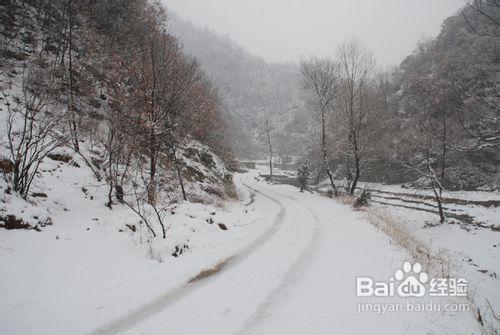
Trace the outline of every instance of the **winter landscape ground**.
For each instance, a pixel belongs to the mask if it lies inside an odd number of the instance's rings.
[[[1,332],[7,334],[61,334],[65,333],[114,334],[119,333],[142,334],[177,333],[200,334],[273,334],[280,332],[291,334],[321,334],[342,328],[342,333],[381,332],[391,334],[469,334],[482,332],[475,309],[480,306],[487,318],[486,298],[494,306],[500,299],[498,249],[500,240],[497,232],[484,228],[471,232],[454,225],[425,229],[426,216],[391,208],[383,214],[405,227],[437,257],[425,260],[400,244],[398,237],[375,225],[372,215],[382,214],[380,206],[358,213],[348,206],[314,193],[301,193],[294,187],[267,184],[256,171],[236,175],[235,180],[241,200],[219,205],[180,205],[170,217],[169,243],[144,244],[139,241],[140,235],[129,230],[125,224],[136,222],[126,208],[111,213],[98,197],[100,185],[86,183],[91,177],[75,178],[78,168],[60,164],[57,181],[49,179],[52,193],[62,195],[44,206],[60,224],[44,228],[42,232],[4,231],[1,240]],[[356,297],[356,277],[366,275],[383,280],[391,277],[408,260],[421,260],[426,271],[450,271],[445,275],[466,277],[470,286],[467,298],[432,298],[437,304],[453,303],[471,305],[470,311],[452,312],[390,312],[380,315],[373,311],[360,313],[358,304],[371,299]],[[188,240],[190,248],[182,257],[171,257],[173,246]],[[373,303],[402,303],[403,298],[371,298]],[[96,197],[91,199],[80,190],[91,186]],[[217,223],[224,223],[230,229],[222,231]]]
[[[6,0],[0,4],[0,335],[63,334],[233,334],[467,334],[496,335],[500,332],[500,66],[500,4],[494,0],[425,0],[403,4],[397,1],[203,0]],[[430,37],[416,38],[424,30]]]

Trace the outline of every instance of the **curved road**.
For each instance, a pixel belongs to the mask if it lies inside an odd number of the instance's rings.
[[[229,258],[212,271],[201,275],[182,288],[161,297],[141,309],[112,322],[96,330],[96,334],[126,333],[131,334],[329,334],[337,333],[342,334],[380,333],[387,334],[455,333],[461,325],[457,320],[455,330],[449,328],[449,322],[441,323],[441,319],[432,319],[421,313],[388,313],[384,315],[369,313],[357,314],[358,300],[355,291],[355,276],[370,276],[376,278],[390,278],[406,259],[405,254],[392,246],[388,238],[349,209],[328,199],[306,193],[300,193],[288,186],[273,186],[257,182],[248,177],[241,181],[256,193],[256,197],[262,197],[273,203],[280,209],[273,225],[264,235],[239,254]]]

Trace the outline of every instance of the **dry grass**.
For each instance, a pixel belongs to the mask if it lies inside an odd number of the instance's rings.
[[[392,242],[397,246],[406,250],[415,261],[421,263],[430,277],[450,278],[453,271],[450,256],[446,250],[441,249],[437,252],[432,252],[430,247],[416,237],[405,225],[385,211],[366,207],[362,209],[368,222],[375,226],[391,238]],[[495,328],[493,320],[489,320],[488,310],[480,310],[477,302],[474,298],[474,289],[469,286],[468,295],[466,299],[470,307],[471,312],[481,325],[481,333],[487,335],[498,334]],[[350,201],[344,201],[340,201],[349,205]],[[484,317],[488,315],[488,319]]]
[[[354,208],[356,198],[345,195],[339,195],[334,199],[341,203],[364,213],[364,216],[367,221],[390,237],[392,242],[398,247],[406,250],[414,262],[420,262],[430,277],[451,278],[452,267],[449,254],[445,249],[441,249],[437,252],[432,252],[431,248],[416,237],[404,224],[384,210],[368,207]],[[478,303],[475,301],[473,288],[469,287],[468,296],[465,298],[470,306],[470,310],[481,325],[481,334],[488,335],[497,335],[499,334],[494,325],[495,321],[485,320],[485,317],[490,311],[494,319],[498,319],[494,311],[482,310],[478,307]],[[327,195],[319,192],[322,196]]]
[[[336,196],[334,199],[339,202],[345,205],[347,205],[353,207],[356,199],[353,197],[346,195],[343,194]]]
[[[432,252],[430,248],[425,243],[421,241],[403,224],[393,217],[388,213],[384,211],[371,208],[364,208],[362,209],[368,222],[369,222],[390,237],[392,241],[395,245],[408,251],[409,255],[417,262],[421,263],[429,275],[445,278],[450,278],[450,258],[448,253],[444,249],[437,252]]]
[[[366,220],[371,224],[379,229],[391,238],[391,241],[400,248],[407,250],[413,261],[421,263],[429,275],[445,278],[450,278],[450,258],[447,252],[443,249],[433,253],[430,248],[425,243],[421,241],[402,223],[385,211],[380,209],[376,209],[372,207],[367,207],[355,208],[356,198],[343,194],[334,198],[336,201],[362,212]]]

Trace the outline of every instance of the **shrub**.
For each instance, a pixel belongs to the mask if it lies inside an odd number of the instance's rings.
[[[359,208],[368,206],[371,199],[371,193],[369,190],[365,189],[363,189],[361,193],[355,200],[353,205],[355,209],[359,209]]]

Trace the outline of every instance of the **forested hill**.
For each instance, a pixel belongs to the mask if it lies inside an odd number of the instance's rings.
[[[223,195],[223,183],[230,181],[220,157],[227,163],[231,161],[231,154],[226,135],[227,130],[216,90],[197,62],[185,54],[178,39],[167,33],[167,17],[165,9],[160,4],[139,0],[90,0],[86,1],[10,0],[0,4],[1,21],[0,88],[2,133],[0,137],[2,169],[14,192],[26,199],[30,193],[30,188],[40,179],[39,168],[55,151],[64,162],[80,156],[98,180],[109,183],[109,208],[115,203],[127,201],[126,194],[138,197],[131,203],[156,205],[161,202],[159,197],[169,197],[169,201],[178,197],[189,198],[188,182],[201,182],[201,188],[211,194]]]
[[[396,122],[399,126],[394,131],[394,135],[407,132],[413,127],[425,124],[426,132],[432,132],[433,145],[443,148],[435,154],[435,161],[442,161],[450,187],[472,189],[479,186],[490,189],[500,186],[500,123],[500,56],[499,52],[500,28],[500,5],[487,1],[477,3],[478,7],[466,6],[454,15],[444,21],[441,32],[436,38],[422,41],[411,55],[405,59],[396,71],[395,87],[397,91],[393,95],[398,103],[397,107]]]
[[[446,186],[455,189],[496,188],[499,183],[499,82],[499,6],[485,0],[478,9],[467,5],[442,23],[442,29],[438,37],[421,41],[412,53],[400,64],[383,73],[374,65],[363,89],[368,89],[371,103],[369,114],[364,114],[361,103],[353,112],[368,115],[360,132],[359,153],[353,153],[351,140],[343,135],[349,132],[349,125],[344,122],[342,74],[336,74],[341,84],[336,86],[335,98],[327,107],[326,142],[329,163],[337,179],[349,178],[356,154],[363,154],[360,175],[361,180],[395,183],[412,182],[422,177],[409,167],[425,161],[422,157],[423,152],[428,151],[430,164],[441,167]],[[224,108],[236,132],[232,137],[238,155],[245,157],[269,155],[265,131],[270,128],[274,156],[297,155],[314,167],[316,181],[326,177],[318,144],[320,131],[319,113],[314,102],[314,93],[305,89],[301,64],[270,64],[244,50],[229,39],[186,22],[174,14],[171,18],[171,32],[179,37],[188,52],[197,58],[218,87]],[[325,59],[331,59],[334,69],[340,61],[338,51]],[[266,128],[266,120],[271,120],[271,126]]]
[[[219,94],[233,131],[232,142],[235,146],[234,150],[240,157],[255,157],[262,156],[267,154],[265,134],[267,119],[272,132],[276,153],[281,156],[302,154],[306,148],[304,142],[308,115],[305,111],[305,104],[301,88],[300,69],[297,63],[267,63],[261,58],[248,52],[225,36],[221,36],[205,28],[200,28],[181,18],[174,13],[169,14],[171,32],[180,39],[187,52],[198,59],[206,72],[214,81],[219,90]]]

